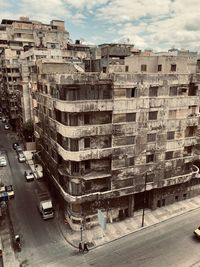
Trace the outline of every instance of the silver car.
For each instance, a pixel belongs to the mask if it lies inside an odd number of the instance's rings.
[[[1,156],[0,159],[0,167],[7,166],[7,161],[5,157]]]
[[[26,170],[24,173],[25,177],[27,181],[31,181],[34,180],[34,175],[32,171],[30,170]]]

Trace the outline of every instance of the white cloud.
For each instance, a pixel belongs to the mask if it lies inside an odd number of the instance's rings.
[[[96,6],[103,5],[101,4],[105,4],[109,1],[107,0],[65,0],[65,4],[66,3],[76,8],[84,9],[83,8],[91,9]]]

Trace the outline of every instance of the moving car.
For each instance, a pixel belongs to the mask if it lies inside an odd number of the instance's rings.
[[[34,180],[34,175],[32,171],[30,170],[26,170],[24,173],[25,177],[27,181],[31,181]]]
[[[10,129],[9,125],[5,124],[4,128],[5,130],[9,130]]]
[[[16,142],[12,144],[14,150],[16,150],[17,147],[20,146],[18,142]]]
[[[0,167],[7,166],[7,161],[5,157],[3,156],[1,156],[0,159]]]
[[[195,230],[194,230],[193,234],[194,233],[196,237],[200,238],[200,226]]]
[[[23,153],[21,152],[19,153],[18,154],[18,161],[21,163],[26,161],[26,159]]]

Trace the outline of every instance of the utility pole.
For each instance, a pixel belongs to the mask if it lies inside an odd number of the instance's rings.
[[[146,198],[146,190],[147,176],[147,171],[145,174],[145,183],[144,187],[143,202],[143,206],[142,219],[142,223],[141,227],[145,226],[144,225],[144,220],[145,212]]]
[[[81,221],[80,232],[81,230],[80,234],[81,232],[81,243],[83,240],[82,236],[83,232],[83,226]]]

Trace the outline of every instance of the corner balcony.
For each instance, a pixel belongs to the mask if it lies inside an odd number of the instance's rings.
[[[112,133],[112,125],[110,124],[93,125],[75,126],[66,126],[61,123],[57,122],[56,123],[56,131],[60,133],[63,137],[74,138],[81,138],[87,136],[109,135],[113,134]]]
[[[113,109],[113,101],[112,99],[106,100],[107,99],[99,100],[85,100],[79,101],[81,100],[75,101],[65,101],[57,99],[56,99],[54,107],[62,112],[81,112],[100,111],[112,111]]]
[[[62,156],[63,159],[67,161],[69,160],[72,161],[80,161],[94,159],[99,159],[108,157],[112,155],[112,148],[96,149],[92,149],[81,151],[74,152],[70,151],[67,151],[61,146],[57,143],[57,150],[60,156]]]
[[[170,186],[178,184],[185,183],[189,181],[193,178],[199,178],[199,168],[195,165],[193,165],[191,171],[188,173],[178,176],[167,178],[169,179],[162,180],[161,185],[158,186],[158,188]]]

